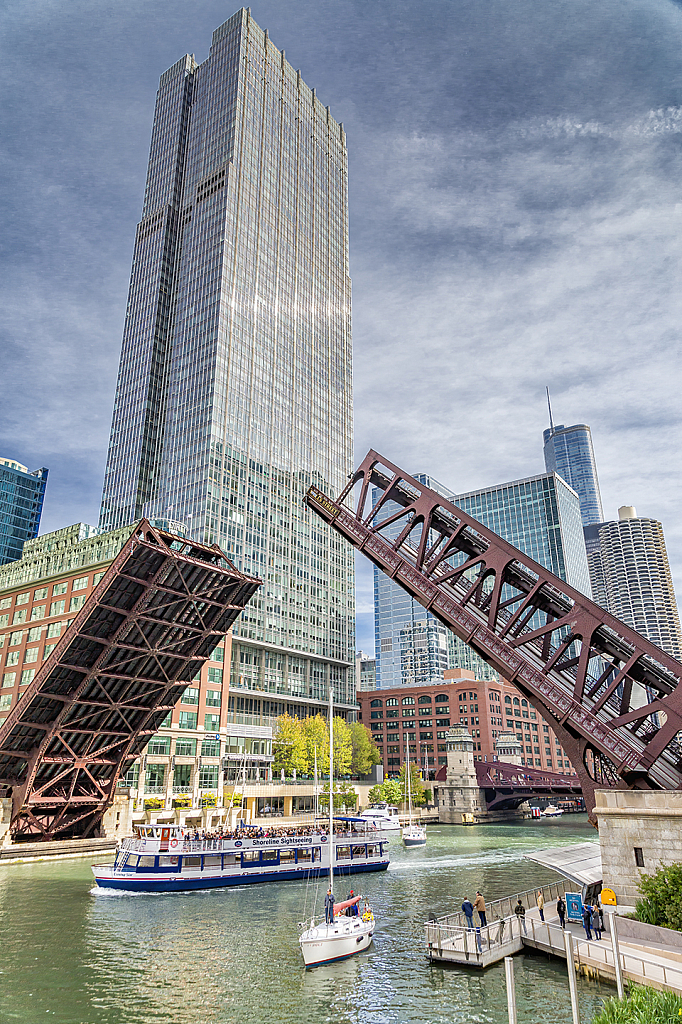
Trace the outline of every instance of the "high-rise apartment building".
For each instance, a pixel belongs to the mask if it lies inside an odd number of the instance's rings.
[[[25,541],[36,538],[39,528],[48,473],[45,467],[30,473],[26,467],[11,459],[0,458],[0,565],[8,563],[21,558]]]
[[[548,473],[557,472],[579,495],[582,522],[584,527],[601,522],[603,518],[600,492],[590,427],[584,424],[577,424],[566,427],[562,424],[554,426],[550,418],[550,427],[543,432],[545,468]]]
[[[619,510],[619,520],[600,524],[592,529],[597,539],[591,544],[590,561],[595,601],[673,657],[682,659],[682,633],[672,577],[661,523],[653,519],[637,516],[633,506],[622,506]]]
[[[111,530],[144,515],[183,522],[192,538],[219,545],[243,572],[261,577],[265,583],[234,626],[231,688],[294,699],[304,709],[321,709],[332,682],[338,703],[354,713],[354,572],[352,548],[303,506],[303,496],[312,482],[333,495],[341,491],[352,468],[351,284],[349,278],[346,141],[343,127],[243,8],[214,32],[209,57],[200,65],[188,54],[160,77],[142,218],[138,225],[101,513],[101,526]],[[241,697],[243,722],[259,722],[270,699]]]

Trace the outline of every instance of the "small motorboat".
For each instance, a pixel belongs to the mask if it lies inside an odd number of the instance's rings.
[[[384,831],[399,831],[401,827],[400,820],[397,807],[390,805],[384,802],[370,804],[366,810],[361,813],[360,817],[375,824],[377,830]]]
[[[546,807],[542,813],[544,817],[557,818],[563,815],[563,810],[558,808],[551,804]]]

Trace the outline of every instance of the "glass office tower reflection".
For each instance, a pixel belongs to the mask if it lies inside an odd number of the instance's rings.
[[[235,687],[295,697],[299,703],[324,701],[331,680],[337,699],[350,705],[354,699],[354,572],[351,548],[302,506],[303,495],[311,483],[338,495],[352,469],[351,305],[348,248],[346,139],[343,129],[244,8],[214,32],[209,57],[200,65],[188,54],[160,78],[142,219],[138,226],[100,523],[109,530],[144,515],[184,522],[193,538],[220,545],[243,571],[263,577],[264,586],[236,625],[232,671]]]

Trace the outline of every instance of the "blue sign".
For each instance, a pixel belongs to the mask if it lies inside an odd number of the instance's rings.
[[[567,911],[567,917],[569,921],[575,921],[582,922],[582,917],[583,907],[582,898],[580,893],[573,893],[565,892],[565,899]]]

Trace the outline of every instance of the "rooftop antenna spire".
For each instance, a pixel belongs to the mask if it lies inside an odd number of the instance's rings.
[[[550,428],[553,434],[554,431],[554,426],[552,416],[550,397],[549,389],[547,385],[546,387],[547,399],[549,415]]]

